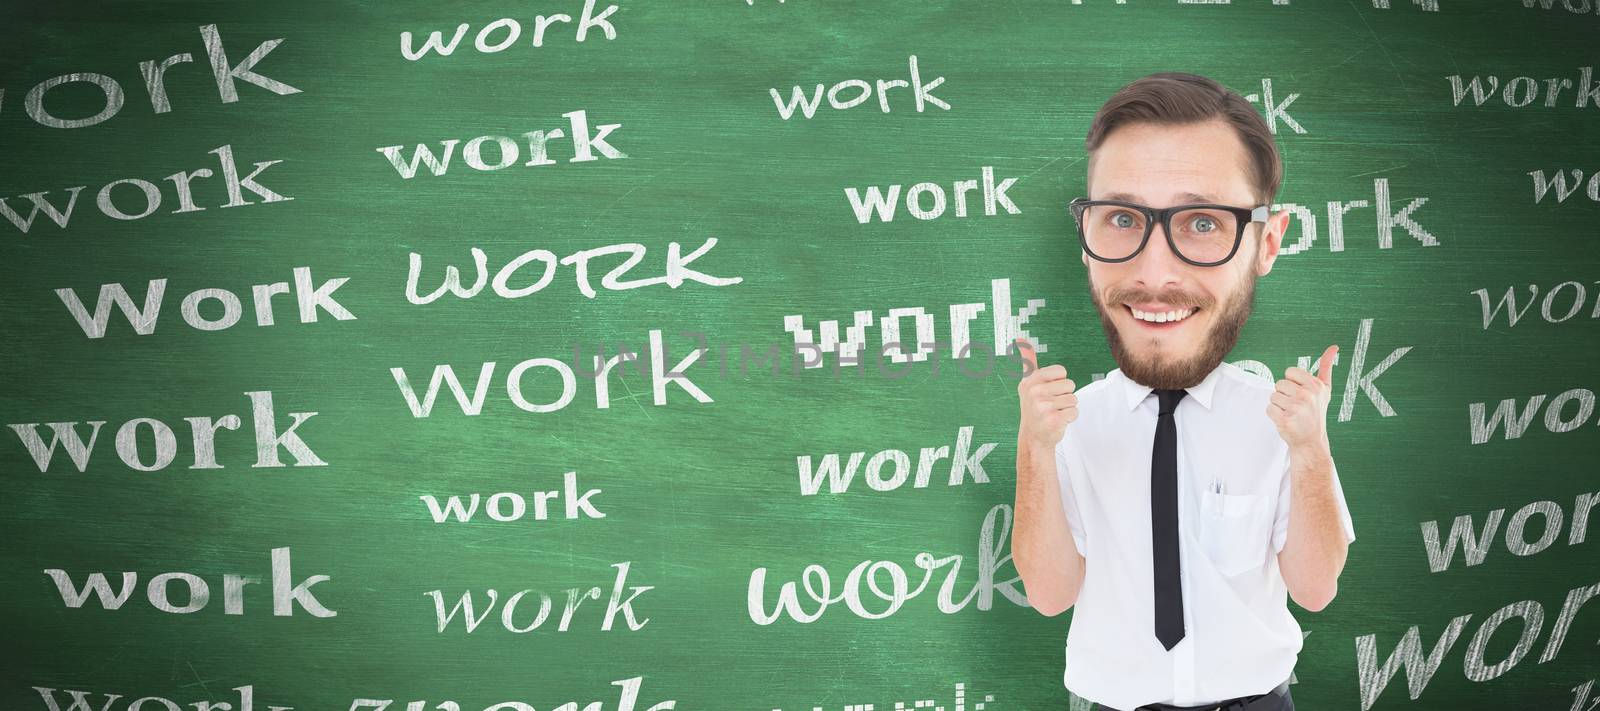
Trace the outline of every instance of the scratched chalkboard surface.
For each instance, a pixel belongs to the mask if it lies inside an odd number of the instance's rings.
[[[1063,645],[1073,612],[1046,618],[1030,607],[1009,555],[1015,487],[1018,357],[994,349],[1024,335],[1083,386],[1115,367],[1091,302],[1067,201],[1085,192],[1083,138],[1095,109],[1124,83],[1158,70],[1201,72],[1246,95],[1274,129],[1286,170],[1274,208],[1294,211],[1281,259],[1258,286],[1255,314],[1228,360],[1270,380],[1340,344],[1328,430],[1357,535],[1333,604],[1314,614],[1290,603],[1306,634],[1292,689],[1300,709],[1590,708],[1600,693],[1596,354],[1600,341],[1600,150],[1599,6],[1589,0],[1274,2],[842,2],[837,0],[85,3],[62,1],[0,7],[0,367],[3,647],[0,708],[63,711],[251,710],[1088,709],[1062,687]]]

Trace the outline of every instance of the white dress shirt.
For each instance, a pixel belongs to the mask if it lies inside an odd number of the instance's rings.
[[[1224,361],[1188,392],[1175,408],[1181,584],[1186,635],[1168,652],[1155,635],[1150,487],[1152,456],[1159,401],[1151,387],[1134,382],[1118,369],[1078,390],[1079,414],[1055,449],[1061,496],[1072,536],[1087,565],[1083,585],[1074,607],[1066,643],[1064,685],[1076,696],[1123,710],[1154,702],[1195,705],[1266,692],[1289,678],[1302,645],[1302,631],[1287,605],[1287,590],[1276,556],[1286,542],[1291,504],[1290,451],[1266,413],[1275,383]],[[1345,540],[1354,541],[1353,528],[1336,469],[1332,476]]]

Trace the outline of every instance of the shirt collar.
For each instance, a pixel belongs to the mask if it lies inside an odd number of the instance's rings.
[[[1195,400],[1206,409],[1210,410],[1214,391],[1218,381],[1222,375],[1222,369],[1227,363],[1220,362],[1198,385],[1186,389],[1187,393],[1186,398]],[[1140,405],[1153,391],[1152,387],[1135,382],[1118,368],[1115,372],[1122,384],[1130,411]]]

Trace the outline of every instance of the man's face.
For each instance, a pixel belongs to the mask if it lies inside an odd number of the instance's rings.
[[[1281,210],[1267,222],[1248,225],[1242,243],[1232,259],[1220,266],[1200,267],[1189,264],[1172,252],[1161,224],[1156,224],[1143,250],[1130,261],[1104,263],[1083,252],[1091,297],[1098,311],[1115,361],[1129,379],[1154,388],[1177,389],[1195,386],[1231,352],[1253,307],[1255,281],[1272,269],[1290,213]],[[1107,137],[1091,163],[1091,199],[1109,199],[1114,192],[1129,196],[1121,199],[1157,208],[1202,201],[1249,208],[1257,206],[1246,176],[1247,151],[1232,128],[1219,120],[1178,126],[1137,123],[1122,125]],[[1144,312],[1190,311],[1188,316],[1164,323],[1152,323],[1135,318],[1133,306]],[[1191,199],[1183,193],[1206,195],[1209,199]]]

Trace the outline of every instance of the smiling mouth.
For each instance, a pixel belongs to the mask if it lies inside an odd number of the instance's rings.
[[[1131,306],[1123,304],[1124,311],[1142,327],[1159,330],[1170,329],[1175,329],[1182,324],[1194,319],[1201,309],[1197,307],[1189,307],[1177,311],[1180,318],[1175,320],[1157,321],[1146,320],[1137,316]],[[1183,311],[1189,312],[1186,316],[1182,315]],[[1151,314],[1145,313],[1148,318]]]

